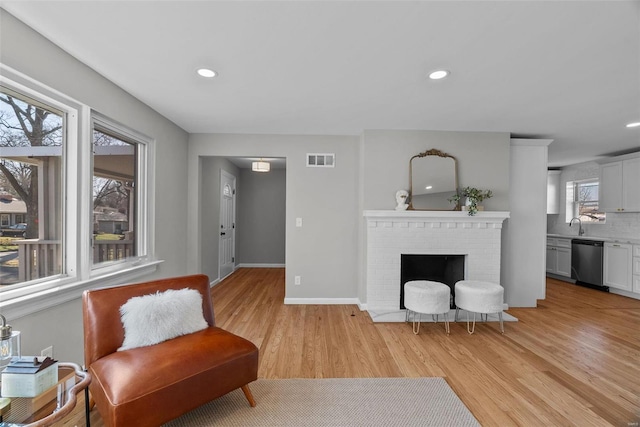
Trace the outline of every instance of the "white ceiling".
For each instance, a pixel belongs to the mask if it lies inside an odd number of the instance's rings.
[[[640,128],[627,129],[624,124],[640,120],[640,1],[325,1],[20,1],[2,1],[1,6],[79,59],[191,133],[359,134],[365,129],[414,129],[511,132],[513,136],[553,138],[549,165],[558,166],[590,160],[602,155],[640,149]],[[208,81],[198,77],[194,70],[202,65],[215,69],[220,76]],[[441,68],[452,71],[445,81],[428,81],[427,72]]]

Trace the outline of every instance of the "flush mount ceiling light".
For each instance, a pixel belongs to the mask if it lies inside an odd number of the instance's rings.
[[[261,159],[257,161],[252,162],[252,171],[259,172],[269,172],[270,170],[270,163],[266,162]]]
[[[206,68],[199,68],[197,71],[198,75],[203,76],[201,77],[212,78],[214,77],[218,74],[216,72],[210,69]]]
[[[640,122],[632,122],[634,123],[630,123],[625,126],[628,128],[638,127],[640,126]]]
[[[450,74],[450,72],[446,70],[434,70],[436,71],[432,71],[429,75],[429,78],[433,80],[438,80],[442,79],[446,77]]]

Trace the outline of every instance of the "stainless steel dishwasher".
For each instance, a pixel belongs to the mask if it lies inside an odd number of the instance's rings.
[[[608,287],[603,286],[603,260],[604,246],[602,241],[583,239],[572,239],[571,267],[571,277],[576,280],[576,284],[584,285],[602,290],[608,291]]]

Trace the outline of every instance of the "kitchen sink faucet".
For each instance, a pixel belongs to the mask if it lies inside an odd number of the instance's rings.
[[[582,223],[580,219],[581,218],[575,217],[573,218],[572,218],[569,224],[569,226],[572,226],[574,220],[577,220],[579,225],[578,237],[579,236],[583,236],[584,234],[584,230],[582,226]]]

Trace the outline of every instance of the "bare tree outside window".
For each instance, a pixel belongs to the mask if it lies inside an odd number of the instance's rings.
[[[606,217],[604,213],[599,210],[599,182],[596,180],[590,180],[588,181],[578,181],[574,183],[574,193],[576,196],[575,204],[577,209],[576,215],[584,222],[604,222]]]
[[[29,147],[62,147],[62,117],[56,114],[4,93],[0,97],[0,103],[4,106],[0,112],[0,143],[3,153],[0,163],[0,184],[4,190],[25,202],[26,208],[27,238],[39,238],[37,225],[39,212],[38,197],[38,175],[40,159],[44,157],[39,151],[29,149]],[[8,150],[9,146],[17,150]],[[10,158],[8,155],[15,154]]]
[[[13,284],[62,273],[62,213],[61,202],[63,134],[64,115],[37,102],[0,88],[0,192],[2,196],[0,212],[3,216],[3,248],[0,279],[0,284]],[[19,258],[17,249],[20,244],[25,246],[24,256]],[[20,233],[15,232],[26,224],[26,229]],[[4,228],[4,222],[8,222],[8,228]],[[43,245],[48,245],[46,251]]]
[[[93,205],[93,233],[94,237],[93,252],[93,265],[111,261],[115,261],[136,255],[135,250],[135,222],[136,218],[135,199],[136,165],[136,144],[128,142],[116,136],[94,129],[93,134],[94,163],[92,189]]]

